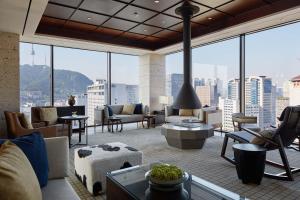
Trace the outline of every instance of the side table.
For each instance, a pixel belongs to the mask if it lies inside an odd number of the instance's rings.
[[[122,132],[123,128],[123,126],[121,118],[117,117],[109,117],[108,120],[108,126],[107,124],[108,128],[108,131],[113,133],[114,131],[114,130],[113,126],[116,125],[116,131]],[[118,130],[119,126],[118,128],[119,124],[121,126],[120,130]]]
[[[267,149],[253,144],[234,144],[232,148],[233,148],[234,153],[234,157],[236,164],[236,168],[239,180],[240,178],[244,184],[251,183],[260,184],[264,174],[265,166],[266,153]]]
[[[151,125],[155,128],[155,116],[157,115],[145,115],[143,116],[142,125],[144,129],[144,121],[147,121],[147,128],[149,129]]]

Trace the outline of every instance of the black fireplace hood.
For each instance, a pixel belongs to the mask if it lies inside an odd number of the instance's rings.
[[[176,14],[181,15],[183,19],[183,52],[184,60],[183,64],[184,72],[184,82],[173,105],[174,108],[181,109],[198,109],[202,107],[199,99],[195,92],[194,88],[192,86],[192,74],[191,51],[191,31],[190,20],[192,16],[193,15],[199,12],[199,7],[192,5],[187,1],[185,1],[181,7],[179,7],[175,10]]]

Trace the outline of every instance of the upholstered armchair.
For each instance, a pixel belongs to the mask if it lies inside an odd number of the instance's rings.
[[[40,132],[45,138],[63,136],[68,136],[67,125],[61,125],[63,124],[46,126],[39,123],[38,122],[37,126],[33,125],[32,127],[28,127],[25,123],[24,125],[24,120],[22,120],[22,116],[17,112],[13,112],[5,111],[4,113],[5,115],[7,127],[7,132],[8,138],[13,138],[29,134],[33,132]],[[65,130],[67,131],[62,131]]]

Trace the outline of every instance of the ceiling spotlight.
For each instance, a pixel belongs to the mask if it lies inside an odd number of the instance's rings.
[[[156,3],[156,4],[160,2],[159,0],[155,0],[154,3]]]
[[[144,32],[147,32],[146,28],[145,30],[144,28]]]
[[[212,20],[213,18],[212,17],[208,17],[208,20]]]
[[[136,18],[137,17],[139,16],[138,12],[134,12],[133,14]]]
[[[87,17],[88,20],[91,20],[91,17]]]

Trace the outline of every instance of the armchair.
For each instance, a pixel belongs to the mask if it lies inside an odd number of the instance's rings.
[[[38,123],[37,126],[33,125],[33,129],[24,127],[20,121],[20,119],[18,113],[14,112],[5,111],[4,114],[6,119],[7,129],[8,138],[14,138],[20,136],[29,134],[33,132],[40,132],[45,138],[61,136],[67,136],[67,130],[64,135],[63,132],[64,134],[63,128],[64,129],[63,125],[56,125],[46,126],[45,122]]]
[[[225,134],[223,145],[221,153],[221,157],[235,165],[235,160],[226,156],[226,150],[229,137],[230,138],[241,143],[251,143],[255,137],[263,142],[262,146],[264,146],[268,151],[273,150],[278,150],[283,164],[274,162],[270,160],[265,160],[266,164],[269,164],[273,166],[285,170],[282,172],[277,174],[273,174],[265,172],[264,175],[267,177],[276,179],[281,180],[286,180],[290,181],[294,180],[293,175],[295,173],[300,172],[300,168],[290,167],[289,162],[287,156],[285,152],[285,148],[289,147],[293,142],[300,134],[300,106],[293,107],[287,107],[285,110],[282,123],[280,125],[277,129],[274,129],[274,135],[271,137],[267,137],[262,134],[246,128],[240,128],[243,130],[239,131]]]

